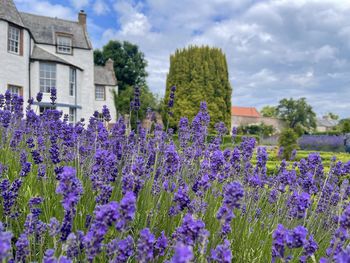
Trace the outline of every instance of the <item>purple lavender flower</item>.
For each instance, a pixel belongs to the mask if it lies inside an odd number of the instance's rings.
[[[155,252],[157,256],[164,256],[166,248],[167,248],[168,244],[168,240],[166,236],[165,235],[164,231],[162,231],[160,236],[158,238],[155,244]]]
[[[291,217],[295,217],[300,219],[305,217],[307,209],[310,207],[311,203],[310,195],[308,193],[304,192],[300,194],[299,194],[296,192],[294,192],[292,196],[289,199],[287,203],[287,204],[289,208],[289,214]]]
[[[72,225],[74,216],[76,211],[76,207],[78,203],[83,192],[82,184],[76,176],[76,171],[74,168],[65,166],[62,171],[59,175],[59,184],[56,189],[56,193],[60,194],[64,197],[61,202],[65,211],[65,213],[61,228],[61,240],[65,241],[72,229]]]
[[[122,231],[126,229],[127,224],[133,220],[135,215],[136,207],[136,198],[133,192],[129,191],[124,196],[120,202],[119,207],[119,213],[118,222],[116,223],[116,227],[118,231]]]
[[[173,263],[188,263],[192,261],[194,257],[193,252],[193,250],[191,246],[186,245],[179,243],[178,243],[175,248],[175,252],[170,262]]]
[[[62,195],[63,197],[62,204],[65,210],[70,210],[77,205],[81,196],[83,192],[82,184],[76,176],[76,171],[75,169],[71,167],[66,166],[62,168],[64,169],[60,175],[59,184],[56,189],[56,193]]]
[[[111,121],[111,117],[110,112],[107,106],[105,104],[102,109],[102,115],[105,121],[107,122]]]
[[[233,182],[226,185],[225,186],[223,192],[224,190],[224,199],[223,204],[228,206],[228,207],[232,209],[235,208],[239,208],[240,206],[240,202],[242,199],[244,195],[244,190],[242,186],[239,182]]]
[[[168,104],[168,108],[172,108],[174,105],[174,100],[175,96],[176,86],[172,86],[170,89],[170,92]]]
[[[303,263],[305,262],[306,263],[309,258],[318,250],[318,245],[315,240],[314,241],[313,235],[310,235],[308,240],[307,241],[304,245],[303,255],[300,257],[300,261]]]
[[[2,222],[0,222],[0,261],[3,262],[9,257],[10,257],[11,247],[12,247],[11,243],[12,233],[5,230],[3,226]]]
[[[283,225],[279,224],[273,233],[272,238],[273,238],[272,249],[272,262],[275,262],[277,258],[284,258],[285,248],[285,239],[287,231],[284,227]]]
[[[205,228],[205,223],[199,219],[197,220],[194,219],[191,214],[187,214],[183,219],[182,225],[176,229],[175,234],[174,232],[173,237],[176,241],[190,246],[194,246],[197,242],[203,238],[203,236],[207,235],[207,231]]]
[[[26,262],[26,258],[29,254],[29,242],[26,234],[21,234],[16,243],[16,252],[15,259],[16,257],[16,262]]]
[[[55,87],[51,87],[50,91],[51,95],[50,97],[51,101],[51,104],[54,105],[57,98],[57,91]]]
[[[290,248],[298,248],[304,246],[306,243],[306,238],[308,233],[307,229],[302,226],[297,226],[292,230],[287,232],[286,237],[286,245]]]
[[[110,258],[113,259],[112,262],[123,263],[127,262],[130,257],[134,254],[134,242],[133,238],[129,235],[124,239],[119,241],[117,240],[112,240],[107,246],[107,252]]]
[[[74,233],[70,233],[67,238],[66,243],[66,249],[67,257],[71,259],[73,259],[77,257],[79,253],[79,246],[77,238],[75,234]]]
[[[42,92],[38,92],[36,96],[36,98],[37,102],[41,102],[43,97],[43,93]]]
[[[142,263],[145,262],[151,262],[154,258],[154,247],[155,241],[156,243],[155,237],[150,231],[148,228],[146,228],[140,231],[140,236],[137,245],[137,260]]]
[[[109,227],[113,225],[117,220],[119,216],[118,209],[119,205],[115,202],[111,202],[105,205],[97,206],[94,212],[95,216],[95,219],[90,228],[88,232],[84,238],[84,245],[88,259],[91,261],[100,253],[102,245],[104,238],[108,231]]]
[[[216,249],[211,250],[211,260],[222,263],[228,263],[232,262],[232,253],[229,240],[225,239],[224,243],[220,245],[217,246]]]

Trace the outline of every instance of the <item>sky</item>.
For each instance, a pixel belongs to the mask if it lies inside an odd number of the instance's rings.
[[[268,0],[145,0],[141,1],[133,0],[15,0],[17,8],[21,11],[73,20],[77,20],[77,14],[82,8],[88,15],[88,29],[94,48],[100,48],[110,40],[126,40],[138,45],[148,61],[148,85],[154,93],[164,96],[166,77],[169,67],[169,57],[176,49],[194,45],[206,45],[220,47],[226,55],[229,69],[229,77],[233,89],[232,104],[238,106],[252,106],[260,109],[266,105],[277,105],[282,98],[298,98],[305,97],[319,116],[332,112],[338,114],[341,118],[350,117],[350,0]]]

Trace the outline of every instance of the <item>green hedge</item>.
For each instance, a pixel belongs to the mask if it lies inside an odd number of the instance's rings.
[[[313,132],[312,135],[332,135],[339,136],[337,135],[342,135],[344,134],[340,131],[327,131],[325,132]]]

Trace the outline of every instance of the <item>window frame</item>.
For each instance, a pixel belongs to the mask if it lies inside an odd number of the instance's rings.
[[[73,36],[68,34],[60,33],[56,33],[56,53],[60,54],[69,55],[73,55]],[[69,44],[61,42],[60,44],[60,38],[61,40],[64,39],[69,40],[70,43]]]
[[[95,100],[98,101],[105,101],[106,99],[106,86],[102,85],[95,85]],[[98,88],[102,88],[103,90],[103,92],[98,92]],[[100,94],[99,95],[103,94],[103,98],[96,95]]]
[[[23,87],[18,85],[8,84],[7,87],[7,91],[8,89],[11,93],[12,94],[16,94],[22,97],[23,97]],[[11,88],[13,88],[17,89],[18,92],[15,93],[11,92]]]
[[[69,69],[69,95],[73,97],[75,96],[75,94],[77,86],[77,70],[75,68],[71,67]],[[71,73],[75,72],[74,73],[74,74]]]
[[[51,92],[51,88],[57,88],[57,64],[48,62],[40,62],[39,65],[39,87],[41,92],[44,93],[49,93]],[[47,66],[49,65],[50,66],[49,68],[53,69],[54,67],[54,70],[50,70],[44,71],[42,67],[45,65]],[[54,83],[54,85],[51,84]],[[49,85],[47,84],[50,83]],[[54,78],[53,76],[54,74]]]
[[[44,106],[40,105],[42,106],[39,105],[39,115],[42,116],[46,109],[47,110],[56,110],[56,106]]]
[[[69,111],[68,118],[69,123],[73,123],[73,125],[76,121],[76,108],[72,107],[69,107]]]
[[[7,50],[9,53],[21,56],[23,55],[23,30],[19,27],[13,24],[9,23],[8,23],[7,42]],[[17,34],[17,39],[12,38],[13,36],[13,32],[12,30],[16,31],[18,35]],[[17,46],[12,45],[11,41],[18,44],[17,45]],[[17,48],[17,51],[11,49],[14,48],[12,47]]]

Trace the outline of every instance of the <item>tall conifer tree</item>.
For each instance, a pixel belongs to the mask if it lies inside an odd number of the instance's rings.
[[[165,118],[169,123],[169,127],[176,127],[179,119],[184,116],[192,119],[199,110],[200,101],[206,101],[211,117],[210,129],[213,129],[215,123],[222,121],[230,128],[231,118],[231,99],[232,89],[230,84],[226,58],[221,49],[217,48],[191,46],[187,48],[176,50],[175,54],[170,56],[170,68],[167,77],[165,98],[164,101],[164,108],[168,104],[170,88],[175,85],[176,87],[176,92],[174,106],[172,110],[172,116],[165,114]]]

